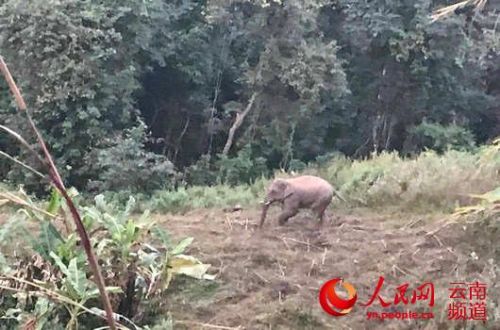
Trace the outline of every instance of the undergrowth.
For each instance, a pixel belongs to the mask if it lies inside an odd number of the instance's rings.
[[[44,203],[34,202],[22,189],[15,193],[1,192],[2,201],[18,210],[0,229],[0,288],[2,304],[0,308],[0,329],[26,328],[41,329],[87,329],[99,326],[104,315],[96,286],[92,279],[92,275],[87,269],[87,262],[79,239],[67,218],[68,211],[64,206],[61,196],[55,191],[49,201]],[[135,218],[132,213],[136,201],[131,197],[124,208],[118,208],[108,203],[103,196],[99,194],[91,204],[81,207],[83,221],[100,264],[118,323],[129,329],[172,329],[173,322],[165,308],[165,296],[173,278],[182,275],[201,280],[211,280],[215,277],[205,274],[210,266],[185,253],[194,238],[175,239],[155,224],[147,212]]]
[[[286,173],[281,171],[275,172],[274,177],[288,177],[304,174],[316,175],[328,180],[345,200],[334,198],[334,208],[348,208],[365,207],[377,209],[388,208],[394,210],[422,212],[437,211],[448,212],[473,202],[471,195],[483,194],[500,186],[500,155],[495,144],[478,148],[474,152],[450,150],[440,154],[433,151],[426,151],[413,158],[402,157],[395,153],[386,152],[361,160],[350,159],[340,154],[334,154],[329,157],[323,157],[311,163],[302,172]],[[237,205],[244,207],[256,207],[264,197],[266,188],[272,179],[263,176],[248,184],[233,185],[227,184],[218,184],[207,186],[182,186],[176,189],[156,191],[150,195],[144,194],[133,194],[137,202],[133,212],[143,212],[147,210],[163,213],[182,213],[196,209],[233,207]],[[110,205],[121,206],[126,204],[132,192],[128,191],[115,192],[109,191],[103,194]]]
[[[338,156],[330,161],[326,167],[311,166],[306,172],[318,175],[326,179],[333,184],[340,193],[348,202],[349,206],[363,206],[374,208],[396,207],[406,210],[415,210],[419,211],[440,210],[449,211],[460,205],[470,202],[470,194],[477,194],[486,192],[493,189],[499,185],[500,156],[492,146],[479,149],[476,153],[450,150],[440,155],[432,151],[425,152],[414,158],[401,158],[395,153],[383,153],[367,160],[354,161]]]
[[[450,211],[455,208],[471,202],[470,194],[481,194],[500,186],[500,155],[494,146],[486,146],[473,152],[450,150],[441,154],[431,151],[426,151],[413,158],[404,158],[395,153],[382,153],[363,160],[353,160],[341,155],[335,154],[327,160],[323,159],[310,163],[301,173],[291,173],[277,172],[274,177],[290,177],[294,175],[307,174],[317,175],[329,181],[345,200],[334,199],[334,207],[361,207],[398,209],[412,211]],[[266,187],[272,178],[261,177],[250,184],[237,185],[189,186],[171,190],[157,191],[151,196],[144,196],[139,204],[141,208],[147,208],[157,212],[184,212],[195,209],[231,207],[236,205],[247,206],[257,206],[264,196]],[[109,193],[111,199],[118,201],[117,193]]]

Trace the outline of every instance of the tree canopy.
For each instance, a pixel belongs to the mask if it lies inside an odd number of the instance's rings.
[[[490,1],[478,9],[462,5],[438,20],[433,19],[431,12],[453,2],[442,0],[435,1],[269,0],[254,1],[214,0],[195,1],[137,0],[103,1],[87,0],[1,0],[0,5],[0,49],[21,87],[36,121],[47,140],[68,183],[82,190],[150,190],[185,182],[191,184],[248,181],[275,168],[293,169],[333,151],[360,158],[384,150],[395,150],[405,155],[412,155],[424,149],[472,148],[499,134],[500,62],[500,5]],[[2,122],[22,132],[24,120],[16,114],[4,84],[0,87],[0,117]],[[0,169],[3,177],[26,182],[26,172],[4,161]],[[2,148],[15,156],[23,154],[5,137],[0,137]]]

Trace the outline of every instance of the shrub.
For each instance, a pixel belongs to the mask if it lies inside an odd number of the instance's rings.
[[[116,191],[127,190],[134,194],[141,192],[146,193],[159,189],[164,189],[172,186],[176,178],[176,173],[173,164],[163,156],[146,151],[144,147],[145,138],[145,124],[140,125],[125,131],[124,136],[115,138],[108,148],[98,150],[96,153],[96,160],[87,159],[86,162],[90,164],[94,163],[99,178],[89,183],[89,190],[101,192],[106,191]]]
[[[185,170],[185,179],[189,184],[197,186],[211,185],[216,183],[217,179],[217,172],[212,164],[208,155],[202,155],[199,160],[195,163],[189,166]]]
[[[222,155],[218,159],[215,164],[218,171],[218,183],[228,184],[233,186],[242,183],[248,184],[257,178],[263,175],[266,175],[268,171],[266,164],[266,160],[262,157],[258,157],[254,158],[249,144],[238,151],[237,156],[232,158]]]
[[[34,320],[38,328],[66,324],[66,328],[96,328],[103,314],[98,298],[98,292],[89,272],[85,271],[87,261],[74,230],[69,228],[60,195],[54,193],[46,208],[42,209],[22,192],[11,199],[23,212],[24,222],[14,219],[0,230],[2,253],[0,253],[1,283],[4,303],[0,309],[0,313],[10,329],[29,320]],[[143,325],[160,322],[163,326],[172,322],[161,317],[165,312],[162,308],[165,293],[173,277],[183,275],[199,279],[214,279],[205,273],[210,266],[184,253],[193,240],[190,236],[177,242],[151,220],[146,212],[139,218],[133,218],[130,211],[134,209],[135,200],[131,197],[123,210],[107,203],[103,196],[98,195],[92,205],[81,208],[83,220],[100,263],[113,306],[122,324],[136,328],[132,322]],[[19,248],[13,251],[6,245],[12,242],[9,238],[15,238]],[[26,227],[28,223],[39,230]]]
[[[183,187],[173,191],[160,191],[154,194],[150,201],[146,203],[147,207],[156,211],[163,212],[181,213],[193,209],[220,207],[233,206],[237,204],[244,205],[249,205],[256,202],[258,198],[262,196],[263,190],[263,179],[262,179],[251,185],[242,185],[234,186],[224,185]]]
[[[500,155],[494,147],[486,146],[477,149],[473,152],[449,150],[440,155],[434,151],[427,151],[414,158],[404,158],[395,153],[385,152],[367,159],[353,160],[339,154],[331,154],[316,162],[311,163],[302,171],[296,175],[317,175],[329,181],[347,202],[340,204],[351,207],[365,206],[375,208],[399,208],[405,210],[419,210],[423,209],[452,210],[457,204],[468,203],[471,198],[468,194],[479,194],[493,189],[500,185]],[[181,187],[175,190],[158,190],[149,198],[144,197],[144,203],[140,206],[161,212],[185,212],[191,209],[233,206],[238,203],[243,206],[256,205],[263,196],[270,180],[262,175],[249,184],[217,184],[210,186],[191,186]],[[293,176],[288,173],[277,171],[273,176],[286,177]]]
[[[335,166],[329,167],[330,171],[327,176],[338,186],[341,193],[355,203],[359,202],[366,203],[368,202],[371,187],[378,181],[382,179],[388,172],[391,172],[395,163],[400,161],[396,153],[384,153],[368,161],[354,161],[348,166]]]
[[[492,147],[485,147],[472,152],[449,150],[440,155],[434,151],[427,151],[414,158],[402,158],[396,153],[383,153],[366,160],[352,160],[339,156],[332,159],[327,165],[319,166],[310,166],[305,173],[317,174],[330,181],[348,201],[351,206],[385,207],[392,206],[405,209],[416,208],[435,208],[451,210],[456,204],[469,200],[468,194],[485,192],[494,188],[499,184],[500,162],[500,157],[497,152],[492,153]]]
[[[292,159],[289,164],[288,166],[288,170],[292,172],[299,172],[305,170],[307,166],[307,164],[297,159]]]
[[[188,184],[194,186],[208,186],[216,184],[227,184],[233,186],[240,184],[250,184],[259,177],[268,173],[266,162],[265,158],[259,157],[254,158],[250,145],[247,145],[240,150],[235,157],[230,157],[226,155],[221,155],[211,158],[207,155],[202,156],[197,162],[186,168],[185,173],[185,179]]]
[[[409,130],[410,134],[408,140],[412,146],[410,151],[419,152],[425,149],[430,149],[442,153],[448,149],[452,149],[466,151],[472,151],[475,146],[475,140],[473,135],[470,131],[463,127],[453,124],[445,126],[437,123],[429,123],[425,121],[419,125],[414,127]]]

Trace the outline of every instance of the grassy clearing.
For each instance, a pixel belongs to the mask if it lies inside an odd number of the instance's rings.
[[[134,196],[138,203],[129,202],[126,212],[147,209],[157,212],[142,225],[122,214],[118,209],[127,192],[96,198],[94,207],[86,206],[90,201],[84,195],[77,198],[86,218],[94,219],[97,225],[113,220],[107,237],[92,235],[93,242],[115,242],[112,247],[122,254],[123,247],[135,246],[136,233],[143,233],[141,240],[150,244],[148,225],[166,229],[162,238],[189,236],[195,239],[189,251],[210,267],[210,274],[217,274],[217,281],[205,282],[178,277],[170,286],[167,306],[144,299],[144,321],[160,322],[157,316],[172,312],[174,320],[167,318],[164,322],[174,322],[177,327],[189,329],[195,324],[211,322],[235,327],[245,325],[251,328],[329,329],[332,320],[310,303],[317,301],[316,290],[325,280],[339,273],[359,285],[373,282],[380,274],[385,274],[392,285],[405,281],[416,283],[426,276],[435,276],[438,287],[445,288],[451,276],[473,280],[481,278],[491,285],[491,300],[487,303],[490,310],[498,310],[498,270],[499,250],[490,247],[498,232],[498,222],[481,214],[477,223],[455,223],[443,228],[440,220],[457,205],[470,204],[469,194],[480,194],[499,186],[500,157],[497,149],[493,146],[470,152],[449,151],[441,155],[429,151],[413,159],[404,159],[394,154],[386,153],[364,160],[352,160],[336,155],[321,163],[310,164],[301,174],[316,174],[329,180],[348,202],[342,204],[338,200],[336,207],[353,208],[353,216],[339,211],[337,224],[342,224],[342,229],[333,223],[320,232],[316,231],[309,216],[299,215],[284,228],[269,222],[259,236],[254,233],[259,213],[257,204],[262,198],[269,179],[262,178],[250,185],[219,185],[208,187],[183,187],[174,191],[158,191],[152,196]],[[3,227],[12,239],[29,236],[17,233],[15,228]],[[348,320],[349,324],[366,325],[360,313]],[[226,212],[220,209],[237,204],[244,206],[240,212]],[[18,246],[10,238],[0,233],[5,246]],[[445,315],[446,301],[440,300],[437,315]],[[186,215],[163,215],[158,213],[182,213],[194,209],[200,210]],[[76,251],[75,241],[67,239],[70,246],[62,251]],[[120,261],[120,274],[127,274],[126,263]],[[45,209],[51,206],[51,201],[38,204]],[[110,283],[117,287],[129,282],[122,279],[119,283]],[[499,316],[492,316],[492,322],[498,325]],[[434,325],[444,325],[443,321],[436,319]],[[275,173],[282,178],[293,174]],[[416,211],[422,214],[412,216],[408,211]],[[168,238],[162,246],[172,246]],[[359,291],[365,298],[370,292]],[[9,224],[23,224],[12,220]],[[393,274],[396,268],[401,274]],[[104,210],[105,214],[95,213]]]
[[[497,220],[483,218],[481,222],[469,223],[458,221],[443,227],[443,216],[424,214],[415,215],[374,212],[364,215],[340,215],[336,223],[327,224],[321,231],[316,231],[314,218],[306,214],[299,214],[285,226],[279,226],[273,221],[268,222],[263,231],[257,230],[258,210],[250,208],[238,212],[225,212],[221,210],[200,210],[183,215],[155,215],[155,220],[162,224],[175,236],[193,235],[196,239],[192,246],[194,254],[213,266],[212,273],[217,274],[216,284],[206,285],[200,281],[181,282],[180,278],[173,287],[167,305],[175,319],[183,324],[179,329],[193,329],[192,322],[213,324],[236,329],[240,326],[245,329],[402,329],[457,329],[464,326],[462,322],[447,320],[450,281],[479,281],[487,284],[488,329],[500,329],[499,303],[500,250],[491,244],[499,234]],[[357,304],[352,313],[344,318],[333,318],[322,311],[318,303],[318,289],[327,280],[337,276],[348,279],[357,288],[360,302],[366,302],[372,294],[379,276],[385,277],[383,298],[392,303],[396,287],[409,282],[411,291],[422,283],[432,281],[435,286],[435,305],[431,308],[424,302],[418,302],[414,305],[392,307],[424,312],[432,311],[435,315],[434,320],[413,322],[392,320],[383,322],[366,320],[366,309]],[[466,329],[482,329],[479,322],[469,322]],[[369,310],[384,311],[376,302]],[[279,210],[273,210],[273,218]]]

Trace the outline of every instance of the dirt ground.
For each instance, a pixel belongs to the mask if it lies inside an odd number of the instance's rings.
[[[442,228],[444,215],[417,216],[371,214],[361,211],[331,215],[331,222],[325,224],[320,231],[316,226],[317,222],[309,212],[303,211],[284,226],[278,226],[276,217],[280,209],[273,207],[261,232],[257,228],[259,209],[226,212],[219,210],[201,210],[182,215],[155,215],[175,237],[193,236],[195,240],[189,252],[212,266],[209,272],[217,275],[216,281],[176,281],[170,294],[169,307],[177,323],[176,329],[465,329],[500,329],[500,285],[498,285],[500,253],[499,235],[485,225],[453,224]],[[488,322],[448,320],[450,282],[469,282],[482,281],[487,284]],[[323,282],[338,276],[353,284],[357,291],[359,301],[347,316],[333,317],[323,311],[318,301],[318,292]],[[409,284],[407,296],[411,297],[412,290],[425,282],[433,282],[435,289],[435,304],[431,309],[426,301],[417,301],[414,305],[393,305],[397,287],[405,283]],[[433,320],[367,320],[367,312],[409,311],[433,312]],[[367,303],[375,290],[380,275],[386,278],[381,293],[384,300],[393,304],[386,308],[381,307],[377,299],[370,307],[363,307],[359,303]]]

